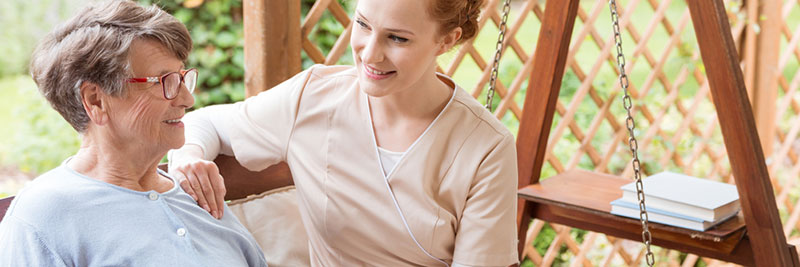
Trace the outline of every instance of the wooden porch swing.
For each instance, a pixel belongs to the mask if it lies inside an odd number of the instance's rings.
[[[730,27],[722,0],[687,0],[707,75],[741,202],[742,212],[739,216],[705,232],[695,231],[657,224],[648,224],[654,245],[749,266],[799,266],[797,252],[793,246],[786,243],[750,104],[737,58]],[[527,241],[526,235],[531,217],[550,222],[575,227],[631,240],[647,239],[640,221],[610,214],[610,202],[622,196],[619,187],[632,181],[610,175],[578,170],[568,171],[539,182],[552,121],[567,60],[571,36],[580,0],[547,1],[535,54],[534,65],[525,102],[517,140],[520,198],[518,209],[519,251],[521,256]]]
[[[702,56],[707,72],[709,83],[741,201],[742,214],[709,231],[701,232],[656,224],[649,224],[653,245],[746,265],[771,266],[800,266],[795,247],[786,243],[759,139],[722,0],[687,0]],[[518,248],[522,258],[529,221],[534,218],[632,240],[643,240],[642,224],[637,220],[610,215],[610,202],[622,195],[618,188],[632,180],[580,170],[568,171],[540,182],[540,175],[545,156],[549,133],[566,64],[572,32],[580,0],[547,1],[534,59],[529,86],[524,105],[517,142],[519,177],[519,201],[517,221],[520,243]],[[227,189],[226,200],[245,198],[250,195],[293,184],[291,173],[284,162],[259,172],[248,171],[232,157],[219,156],[215,161],[218,165]],[[263,36],[247,42],[257,44],[249,51],[257,51],[256,64],[263,64],[264,42],[279,42],[283,39],[272,36],[271,41]],[[254,1],[256,10],[272,5],[287,8],[283,1]],[[284,35],[294,38],[300,33],[300,28],[281,29]],[[0,220],[11,201],[10,197],[0,200]],[[290,72],[300,65],[280,69]],[[266,71],[248,76],[270,75]],[[252,20],[263,20],[255,24],[267,21],[263,16]]]

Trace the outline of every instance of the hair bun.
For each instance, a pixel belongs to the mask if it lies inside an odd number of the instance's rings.
[[[480,15],[481,9],[485,4],[486,0],[430,0],[429,14],[435,21],[439,22],[439,30],[440,34],[445,34],[460,26],[462,30],[461,39],[456,43],[462,43],[467,40],[471,39],[478,33],[478,19]]]
[[[460,26],[462,29],[462,36],[460,41],[459,39],[459,43],[473,38],[477,33],[479,29],[478,23],[478,19],[481,11],[481,7],[485,4],[485,0],[465,0],[465,6],[462,12],[465,19]]]

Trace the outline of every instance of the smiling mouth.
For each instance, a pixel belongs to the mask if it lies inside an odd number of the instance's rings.
[[[397,72],[395,71],[380,71],[369,66],[365,64],[363,64],[365,73],[368,77],[372,79],[379,80],[387,78],[393,74]]]

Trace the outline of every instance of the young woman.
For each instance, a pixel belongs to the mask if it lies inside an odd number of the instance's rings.
[[[212,161],[220,153],[234,155],[247,169],[260,170],[282,161],[289,163],[298,193],[300,210],[309,239],[312,266],[379,266],[432,265],[505,266],[517,263],[515,218],[517,169],[514,136],[466,92],[445,75],[436,73],[436,58],[464,40],[474,37],[482,0],[421,0],[405,1],[361,0],[357,4],[351,41],[356,66],[314,66],[272,89],[240,103],[204,108],[185,116],[187,144],[172,155],[170,168],[202,206],[219,219],[224,193],[222,179]]]

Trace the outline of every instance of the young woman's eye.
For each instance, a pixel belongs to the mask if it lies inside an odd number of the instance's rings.
[[[408,41],[408,39],[406,38],[401,37],[393,35],[390,35],[389,37],[393,42],[400,43],[404,43]]]
[[[368,29],[368,25],[366,23],[359,19],[357,19],[356,22],[359,26],[360,27],[366,29]]]

